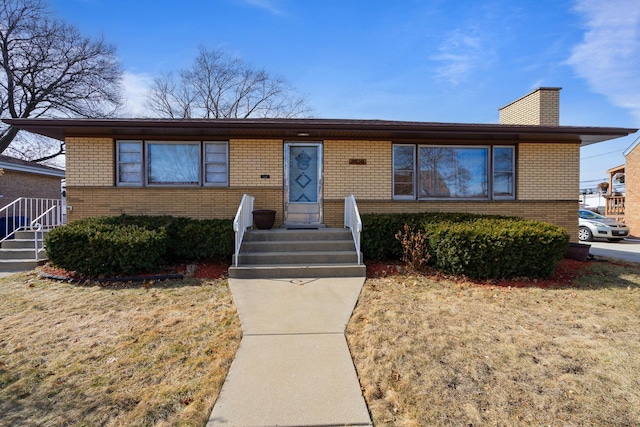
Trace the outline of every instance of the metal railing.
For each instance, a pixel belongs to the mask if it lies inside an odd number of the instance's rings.
[[[362,256],[360,248],[360,237],[362,229],[362,221],[358,209],[354,194],[349,196],[345,197],[344,220],[344,224],[345,228],[350,228],[353,237],[358,259],[358,265],[362,265]]]
[[[0,242],[13,237],[17,231],[26,230],[31,227],[31,222],[42,223],[42,229],[49,229],[63,224],[62,199],[26,198],[19,198],[6,206],[0,209]]]
[[[243,238],[247,228],[250,228],[253,224],[253,219],[252,214],[255,197],[245,194],[244,194],[233,222],[233,227],[235,234],[235,253],[234,266],[238,266],[239,253]]]
[[[35,219],[30,224],[30,230],[34,232],[34,259],[38,261],[40,252],[45,250],[44,243],[44,238],[45,230],[49,230],[63,224],[62,210],[63,210],[62,204],[59,205],[54,205]]]

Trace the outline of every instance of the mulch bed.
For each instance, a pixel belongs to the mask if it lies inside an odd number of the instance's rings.
[[[37,269],[40,276],[51,279],[78,282],[92,281],[103,282],[139,282],[151,280],[180,279],[187,277],[202,279],[222,279],[228,277],[228,270],[231,263],[224,261],[212,261],[200,263],[175,265],[166,267],[160,272],[149,272],[133,276],[128,276],[89,278],[80,276],[76,272],[54,267],[48,264],[42,266]]]
[[[459,276],[451,276],[435,270],[427,270],[420,274],[436,281],[448,280],[481,286],[512,287],[530,287],[553,288],[571,286],[574,280],[589,263],[568,259],[562,259],[559,264],[553,276],[547,279],[538,279],[520,278],[505,280],[474,280]],[[228,270],[231,264],[227,261],[207,261],[188,265],[184,264],[169,267],[164,271],[157,274],[145,274],[128,277],[102,278],[94,280],[105,282],[114,281],[139,281],[189,277],[200,279],[223,279],[228,277]],[[401,262],[365,261],[367,278],[373,279],[411,274]],[[55,268],[49,265],[43,265],[39,270],[44,277],[61,280],[85,281],[88,279],[79,276],[75,273],[59,268]]]
[[[428,269],[420,274],[436,281],[447,280],[473,285],[482,286],[509,287],[519,288],[524,287],[556,288],[561,287],[571,286],[573,282],[580,274],[582,270],[588,266],[591,261],[582,262],[570,259],[563,259],[559,263],[554,273],[550,278],[546,279],[517,278],[505,280],[477,280],[471,279],[461,276],[456,276],[448,275],[436,270]],[[406,269],[402,263],[392,262],[386,262],[374,261],[365,263],[367,268],[367,278],[378,278],[410,274]]]

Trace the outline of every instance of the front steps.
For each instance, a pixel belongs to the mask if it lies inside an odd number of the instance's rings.
[[[278,278],[348,277],[366,277],[366,268],[364,264],[358,265],[358,258],[350,229],[322,228],[320,229],[303,229],[289,230],[283,229],[261,230],[250,230],[246,232],[240,251],[238,259],[238,266],[232,266],[229,270],[229,277],[241,279]]]
[[[47,261],[46,256],[44,252],[39,252],[37,261],[35,258],[35,232],[31,231],[16,231],[14,239],[5,240],[0,245],[0,272],[14,272],[29,271]]]

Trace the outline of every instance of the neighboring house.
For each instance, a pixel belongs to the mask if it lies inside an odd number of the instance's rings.
[[[440,211],[511,215],[547,221],[565,228],[577,242],[580,147],[628,135],[637,129],[558,126],[558,88],[541,88],[501,109],[500,115],[504,124],[464,124],[366,120],[316,119],[9,119],[4,121],[22,129],[66,142],[67,191],[70,221],[90,216],[128,214],[167,214],[200,218],[233,218],[244,193],[255,196],[255,209],[276,209],[278,222],[293,226],[325,224],[330,227],[343,227],[344,196],[354,194],[361,213]]]
[[[630,228],[630,234],[636,237],[640,237],[640,138],[637,138],[631,146],[624,151],[625,161],[625,185],[626,189],[625,196],[625,212],[624,221]]]
[[[7,156],[0,155],[0,169],[4,170],[0,178],[0,208],[9,204],[20,197],[56,199],[60,199],[61,195],[61,182],[65,175],[64,170],[35,163]]]

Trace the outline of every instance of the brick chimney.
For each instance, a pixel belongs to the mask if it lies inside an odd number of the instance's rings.
[[[499,120],[500,124],[513,124],[530,125],[553,126],[559,126],[559,103],[560,87],[541,87],[499,109]]]

